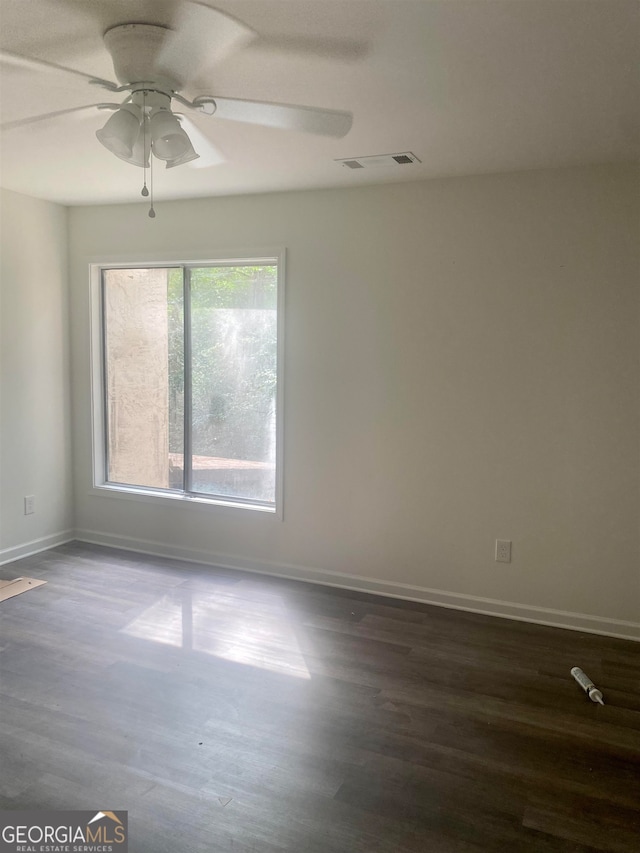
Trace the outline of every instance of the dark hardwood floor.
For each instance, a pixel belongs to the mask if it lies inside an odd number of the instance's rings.
[[[0,604],[0,809],[128,809],[131,853],[423,853],[640,851],[640,644],[205,567],[74,543],[1,567],[0,579],[24,575],[46,579],[48,584]],[[605,693],[604,708],[590,702],[568,674],[573,665],[581,666]]]

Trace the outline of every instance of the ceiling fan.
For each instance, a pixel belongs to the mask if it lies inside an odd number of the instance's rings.
[[[119,24],[108,29],[103,36],[104,44],[112,59],[117,83],[48,61],[26,57],[6,51],[0,51],[0,62],[14,67],[73,75],[84,79],[88,84],[105,89],[114,95],[127,93],[122,102],[101,102],[66,109],[4,123],[1,127],[6,130],[87,110],[104,110],[113,113],[96,135],[103,146],[122,160],[145,169],[145,178],[142,194],[147,196],[146,171],[156,157],[171,168],[196,161],[202,154],[205,164],[219,160],[216,149],[186,116],[172,111],[172,102],[199,114],[252,124],[313,133],[339,138],[347,134],[352,125],[352,113],[312,107],[222,97],[215,95],[201,95],[190,100],[183,93],[214,64],[251,42],[258,35],[242,22],[222,11],[193,0],[182,0],[176,28],[137,22]],[[194,148],[193,141],[197,143],[200,153]],[[152,204],[149,215],[154,216]]]

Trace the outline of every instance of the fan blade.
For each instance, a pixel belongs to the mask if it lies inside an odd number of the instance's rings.
[[[301,131],[340,138],[348,133],[352,125],[353,117],[351,113],[317,108],[228,98],[213,96],[216,107],[214,115],[219,118],[283,129]]]
[[[76,107],[25,118],[0,124],[0,129],[4,131],[59,117],[65,115],[76,113],[92,109],[118,109],[120,104],[106,104],[100,103]]]
[[[189,1],[183,3],[178,16],[171,30],[167,31],[166,39],[159,52],[154,70],[160,75],[179,81],[182,88],[213,65],[219,62],[232,52],[255,38],[255,33],[248,27],[226,13],[203,4]]]
[[[207,168],[225,162],[225,158],[218,148],[207,137],[194,122],[184,115],[177,115],[183,128],[189,137],[196,151],[200,155],[198,159],[193,161],[188,165],[192,168]]]
[[[31,70],[71,74],[82,78],[86,81],[98,84],[109,90],[114,91],[118,90],[118,85],[112,82],[86,73],[81,71],[43,60],[26,57],[4,50],[0,50],[0,63],[4,63],[19,68],[23,68]]]

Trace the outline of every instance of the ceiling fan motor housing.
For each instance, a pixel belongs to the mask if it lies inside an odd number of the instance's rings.
[[[171,92],[180,90],[184,82],[163,71],[160,60],[160,53],[169,31],[166,27],[144,24],[123,24],[107,30],[104,35],[104,43],[112,58],[115,73],[119,82],[126,86],[140,84],[163,91]]]

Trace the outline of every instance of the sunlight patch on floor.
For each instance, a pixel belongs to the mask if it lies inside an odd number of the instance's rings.
[[[121,630],[129,636],[166,644],[214,656],[229,661],[256,667],[276,673],[308,679],[310,674],[298,645],[295,634],[279,597],[271,596],[257,602],[232,593],[207,593],[179,590],[163,597]]]

